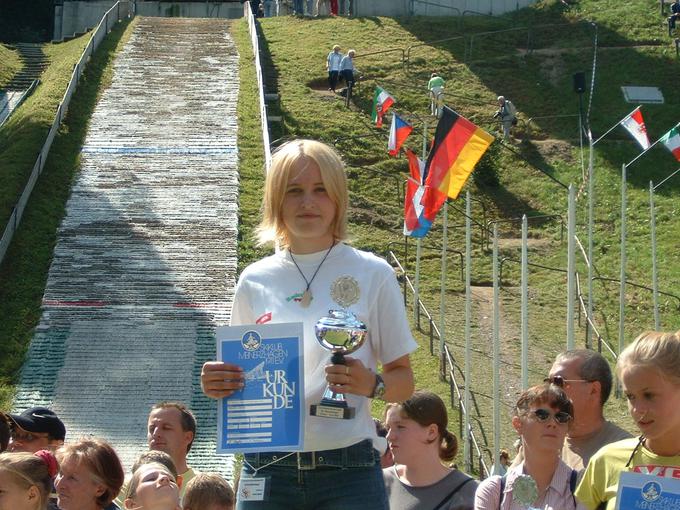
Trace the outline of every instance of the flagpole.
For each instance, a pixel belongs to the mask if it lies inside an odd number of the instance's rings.
[[[574,311],[575,279],[575,231],[576,219],[575,190],[573,184],[569,185],[568,206],[568,234],[567,263],[568,267],[567,282],[567,322],[566,326],[567,346],[567,350],[574,350]]]
[[[594,215],[594,142],[592,138],[592,132],[588,128],[589,148],[588,203],[588,259],[587,263],[588,279],[587,290],[588,288],[588,295],[586,329],[586,348],[590,348],[592,344],[592,331],[591,324],[593,312],[593,274],[594,270],[593,251],[594,240],[593,237]]]
[[[593,145],[597,144],[598,142],[608,134],[615,129],[620,125],[627,119],[632,116],[635,112],[641,108],[641,106],[637,106],[634,110],[619,121],[608,130],[602,135],[593,142]]]
[[[472,318],[471,285],[471,252],[472,248],[471,235],[471,201],[469,189],[466,193],[466,218],[465,223],[466,227],[465,284],[465,342],[464,365],[464,408],[465,406],[463,436],[465,472],[471,472],[470,451],[470,421],[469,417],[470,409],[471,361],[471,322]]]
[[[521,386],[522,390],[528,389],[528,252],[527,248],[528,244],[528,221],[525,213],[522,218],[522,237],[521,260],[521,361]]]
[[[494,443],[494,464],[496,467],[494,474],[500,474],[500,430],[501,426],[500,421],[500,372],[501,368],[500,351],[500,308],[498,267],[499,263],[498,256],[498,224],[494,222],[493,237],[493,257],[492,261],[493,271],[493,348],[493,421]]]
[[[442,374],[445,374],[445,359],[444,354],[445,336],[446,326],[445,328],[446,305],[446,285],[447,263],[448,233],[448,205],[446,201],[443,206],[443,224],[442,247],[441,273],[440,290],[440,333],[439,352],[442,363]]]
[[[422,238],[418,238],[416,248],[416,264],[414,288],[414,297],[415,301],[414,306],[414,320],[417,326],[420,327],[420,319],[419,321],[420,311],[419,287],[420,281],[420,265],[422,250]],[[422,155],[422,159],[426,159],[427,145],[427,123],[424,122]]]
[[[655,215],[654,192],[654,186],[652,181],[650,179],[649,186],[650,216],[651,250],[652,258],[652,276],[653,298],[653,302],[654,326],[656,331],[660,331],[660,323],[658,303],[658,281],[656,247],[656,224]]]
[[[625,321],[625,298],[626,276],[626,211],[627,207],[626,186],[626,177],[627,165],[623,163],[621,175],[621,223],[620,262],[620,282],[619,323],[618,354],[620,355],[624,347],[624,339],[625,333],[624,329]],[[620,385],[617,385],[617,396],[620,392]]]

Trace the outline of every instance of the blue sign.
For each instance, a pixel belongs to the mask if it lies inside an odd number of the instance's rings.
[[[236,364],[242,367],[245,375],[245,387],[226,398],[220,400],[218,406],[218,453],[281,451],[294,451],[302,449],[305,413],[304,405],[303,376],[304,371],[302,339],[303,335],[302,323],[269,324],[225,327],[216,328],[218,360]]]
[[[680,510],[680,479],[663,477],[630,472],[622,472],[619,479],[616,509],[625,510]]]

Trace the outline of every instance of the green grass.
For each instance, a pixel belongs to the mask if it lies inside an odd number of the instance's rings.
[[[11,49],[4,45],[0,44],[0,90],[2,90],[10,81],[15,74],[21,69],[22,65],[17,53],[16,50]]]
[[[74,95],[67,115],[54,142],[43,172],[33,192],[20,227],[0,268],[0,333],[0,409],[9,409],[18,373],[34,329],[40,318],[40,307],[56,237],[57,230],[65,211],[65,205],[70,193],[70,187],[78,170],[80,152],[91,116],[99,94],[110,82],[112,74],[112,62],[117,50],[126,42],[131,30],[126,22],[115,26],[89,62]],[[26,104],[27,111],[18,111],[11,127],[12,141],[5,153],[12,152],[19,159],[20,151],[14,151],[14,144],[19,145],[26,151],[36,143],[40,145],[39,134],[46,130],[54,109],[54,101],[64,93],[56,83],[41,86]],[[52,66],[43,77],[63,85],[64,77],[70,76],[70,63],[77,61],[78,51],[88,42],[82,38],[70,46],[57,45],[48,47],[47,51],[52,57]],[[12,168],[19,166],[16,160]],[[56,64],[60,70],[53,69]]]

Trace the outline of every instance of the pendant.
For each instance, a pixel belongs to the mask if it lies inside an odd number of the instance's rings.
[[[300,305],[304,308],[308,308],[310,306],[312,299],[312,295],[309,289],[305,290],[300,301]]]

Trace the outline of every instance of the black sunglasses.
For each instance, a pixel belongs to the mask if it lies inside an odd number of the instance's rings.
[[[573,418],[569,413],[562,411],[557,412],[553,414],[546,409],[540,408],[530,413],[533,414],[539,422],[545,422],[552,418],[559,424],[566,424]]]
[[[566,379],[561,376],[557,375],[556,376],[552,376],[544,379],[544,383],[549,383],[557,386],[561,388],[568,387],[570,383],[579,382],[593,382],[583,379]]]

